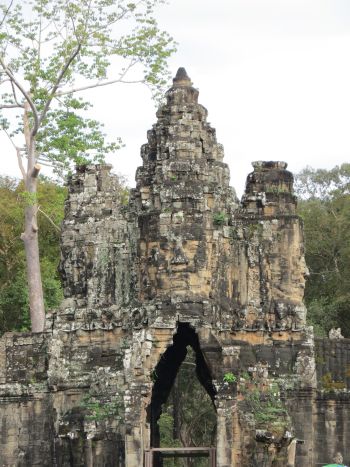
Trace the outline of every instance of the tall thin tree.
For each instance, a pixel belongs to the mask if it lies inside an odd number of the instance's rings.
[[[22,235],[26,256],[31,320],[33,333],[44,330],[45,314],[40,269],[38,238],[38,227],[37,180],[41,168],[40,159],[53,164],[56,171],[66,170],[72,162],[101,161],[106,153],[115,150],[120,142],[106,144],[100,123],[83,117],[82,113],[90,104],[75,97],[76,92],[117,83],[144,82],[155,90],[163,84],[167,76],[167,59],[174,50],[174,42],[168,34],[159,30],[153,9],[164,0],[139,0],[135,2],[124,0],[12,0],[8,2],[0,1],[0,86],[3,91],[0,102],[1,118],[1,127],[12,141],[25,187],[25,228]],[[17,144],[18,135],[23,135],[23,144]],[[111,74],[117,68],[117,73]]]

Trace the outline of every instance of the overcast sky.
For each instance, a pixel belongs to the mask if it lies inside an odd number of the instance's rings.
[[[350,142],[350,0],[171,0],[158,13],[160,26],[171,34],[178,43],[178,52],[169,60],[173,75],[179,66],[185,67],[194,84],[200,91],[199,100],[209,111],[208,121],[216,128],[218,140],[225,147],[225,160],[230,166],[232,184],[241,195],[246,176],[251,170],[251,160],[285,160],[294,173],[307,165],[328,168],[349,160]],[[146,140],[146,132],[155,122],[155,109],[147,89],[143,87],[127,85],[99,89],[87,96],[95,105],[94,116],[104,122],[108,134],[122,137],[126,147],[113,157],[114,171],[126,174],[133,185],[136,167],[141,163],[139,148]],[[19,176],[13,151],[2,135],[0,139],[2,158],[1,173]]]

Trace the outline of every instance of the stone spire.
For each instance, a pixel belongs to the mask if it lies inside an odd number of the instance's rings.
[[[176,75],[174,79],[173,80],[173,86],[192,86],[192,83],[184,67],[180,67],[178,70]]]
[[[216,243],[221,241],[224,228],[227,224],[235,205],[235,198],[229,186],[229,170],[227,164],[223,163],[223,147],[217,143],[215,131],[206,121],[207,111],[198,101],[199,91],[192,86],[191,81],[184,68],[179,68],[170,89],[166,92],[167,102],[157,112],[158,121],[148,133],[148,143],[141,148],[143,164],[136,172],[137,187],[132,196],[132,203],[137,214],[140,233],[138,249],[140,255],[139,288],[139,299],[145,305],[148,301],[167,302],[167,314],[174,320],[176,316],[176,304],[182,303],[180,307],[183,319],[188,321],[191,316],[199,315],[203,317],[203,306],[208,307],[213,288],[217,288],[218,252],[222,250]],[[215,254],[208,253],[206,244],[215,244]],[[163,307],[160,313],[162,320],[166,319]],[[208,311],[208,320],[212,318],[212,313]],[[158,319],[155,312],[151,319]]]
[[[287,163],[280,161],[256,161],[252,163],[254,171],[247,176],[246,187],[242,200],[242,208],[246,213],[263,215],[267,216],[276,215],[296,215],[296,197],[293,192],[293,177],[292,173],[286,170]]]
[[[173,85],[166,93],[167,103],[168,105],[187,104],[198,104],[198,97],[199,93],[198,90],[193,87],[191,80],[187,74],[185,68],[180,67],[177,72],[176,76],[173,80]]]

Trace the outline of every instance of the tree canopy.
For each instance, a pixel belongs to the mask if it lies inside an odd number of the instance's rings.
[[[0,79],[2,119],[2,127],[12,137],[27,133],[27,147],[31,136],[35,137],[36,157],[51,161],[55,170],[61,173],[72,161],[80,163],[87,159],[96,162],[101,162],[105,155],[116,150],[121,141],[106,143],[101,123],[86,117],[86,111],[90,104],[82,99],[74,96],[76,92],[115,83],[131,83],[144,82],[155,92],[165,84],[168,76],[166,60],[174,50],[174,42],[168,34],[160,30],[154,17],[154,9],[164,0],[141,0],[135,3],[124,0],[90,0],[86,2],[79,0],[52,0],[26,1],[10,0],[0,2]],[[28,149],[21,144],[19,150],[19,161]]]
[[[296,190],[300,198],[298,210],[304,221],[306,249],[306,260],[310,273],[306,286],[305,299],[307,305],[309,322],[313,324],[318,335],[326,335],[332,327],[341,327],[344,335],[350,336],[350,236],[350,164],[343,164],[330,170],[306,168],[296,177]]]
[[[26,278],[25,257],[20,236],[23,229],[23,208],[25,201],[23,194],[23,182],[6,177],[0,176],[0,216],[1,220],[0,231],[0,335],[4,332],[12,330],[25,330],[30,329],[28,288]],[[48,309],[58,306],[63,296],[61,289],[60,279],[57,272],[57,268],[59,260],[59,225],[63,218],[64,206],[64,201],[67,189],[43,178],[38,185],[38,199],[40,206],[38,220],[41,233],[39,244],[41,256],[41,264],[45,304]]]

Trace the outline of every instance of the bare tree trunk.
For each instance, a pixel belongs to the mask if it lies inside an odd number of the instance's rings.
[[[29,297],[31,324],[31,328],[33,332],[42,332],[44,328],[45,316],[40,265],[39,256],[38,233],[36,225],[36,218],[37,204],[25,207],[25,230],[21,237],[24,243],[26,258],[27,279],[28,281]]]
[[[35,153],[35,140],[29,133],[29,127],[27,119],[27,112],[25,112],[24,119],[24,124],[26,137],[28,161],[25,182],[26,193],[25,222],[25,229],[21,236],[24,243],[29,294],[31,325],[32,332],[43,332],[45,321],[45,312],[41,277],[40,264],[37,217],[38,207],[36,198],[37,190],[37,178],[40,169],[40,165],[36,164]]]

